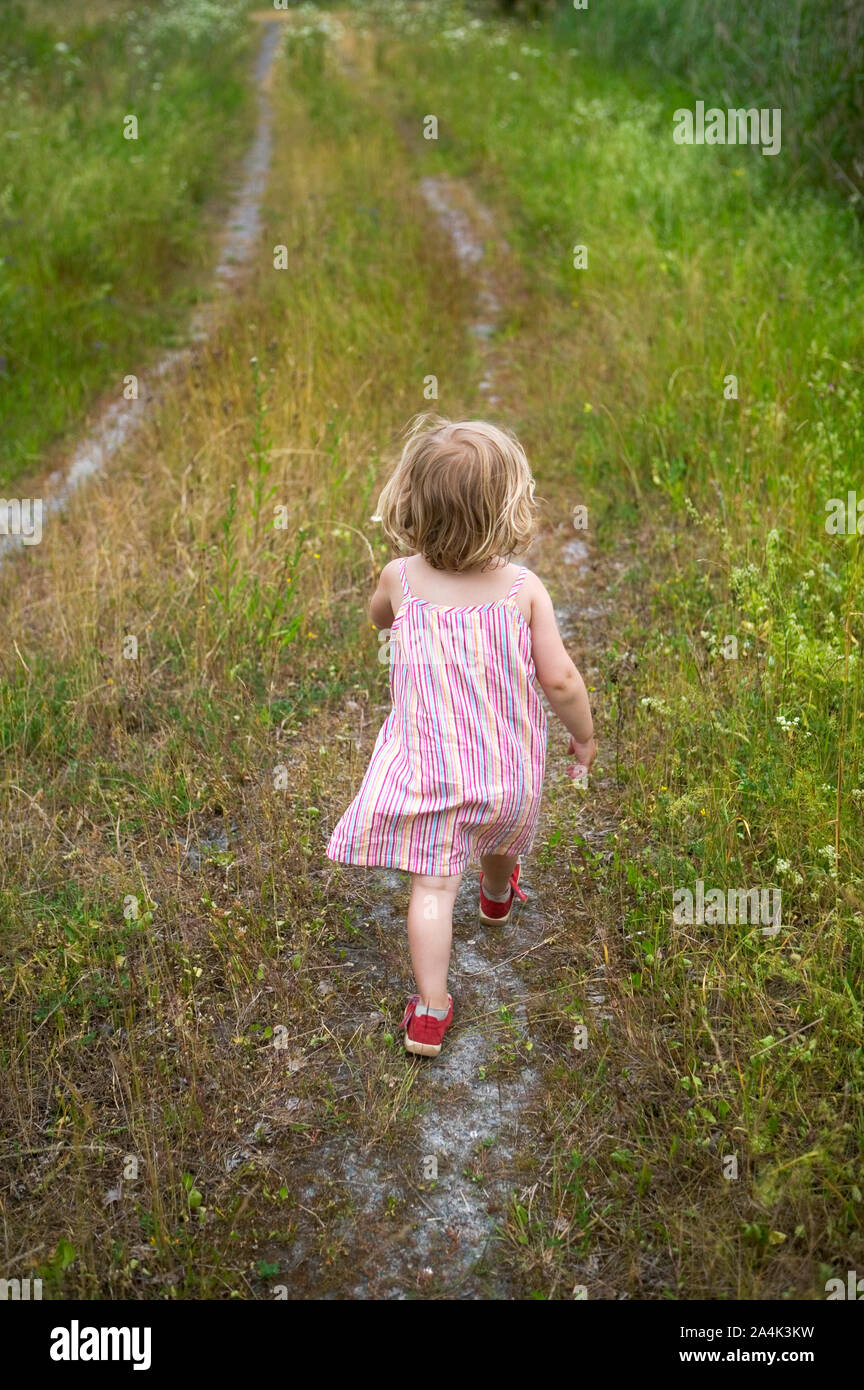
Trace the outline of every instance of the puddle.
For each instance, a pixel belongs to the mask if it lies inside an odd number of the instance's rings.
[[[282,35],[278,23],[265,24],[254,67],[254,80],[257,86],[257,118],[255,138],[243,161],[240,184],[226,220],[227,229],[222,238],[213,277],[213,296],[193,314],[187,330],[191,345],[201,343],[211,335],[219,309],[221,291],[235,282],[253,255],[261,230],[261,205],[266,186],[272,147],[272,111],[266,86]],[[75,449],[65,470],[52,473],[40,487],[43,519],[63,508],[78,488],[88,479],[102,472],[108,463],[131,438],[157,402],[164,382],[192,361],[192,346],[168,351],[139,378],[137,400],[118,400],[105,409],[99,422]],[[0,554],[23,545],[19,534],[0,534]],[[0,531],[8,521],[8,506],[0,517]]]

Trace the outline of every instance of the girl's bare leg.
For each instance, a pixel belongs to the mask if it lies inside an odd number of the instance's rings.
[[[454,876],[440,876],[413,875],[407,925],[411,959],[418,992],[422,1004],[431,1009],[448,1009],[447,981],[452,939],[452,917],[454,901],[461,880],[462,874]]]
[[[497,854],[489,854],[481,857],[480,861],[483,873],[483,884],[490,894],[500,897],[508,891],[510,877],[513,872],[519,857]]]

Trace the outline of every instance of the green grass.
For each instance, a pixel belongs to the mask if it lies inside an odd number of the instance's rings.
[[[366,605],[374,572],[389,554],[370,518],[389,456],[430,372],[439,376],[440,408],[456,417],[480,410],[473,296],[416,190],[421,176],[449,171],[472,181],[512,251],[496,267],[504,320],[495,339],[504,420],[524,438],[544,496],[544,557],[597,707],[602,756],[587,795],[551,779],[530,880],[549,923],[541,944],[515,958],[541,1079],[485,1266],[518,1297],[717,1298],[823,1297],[828,1273],[861,1267],[861,1040],[861,540],[825,533],[826,502],[857,486],[861,453],[861,231],[851,208],[791,175],[783,188],[757,151],[674,146],[670,119],[683,91],[576,53],[560,29],[497,27],[458,6],[362,8],[338,49],[317,30],[291,41],[275,84],[277,140],[260,257],[230,320],[128,454],[43,542],[0,572],[8,638],[0,661],[4,815],[1,881],[7,1130],[19,1138],[7,1223],[56,1296],[265,1297],[283,1277],[298,1297],[345,1291],[363,1263],[410,1242],[412,1125],[433,1083],[395,1054],[391,1021],[408,978],[404,939],[323,865],[325,834],[357,786],[387,699]],[[782,932],[674,921],[673,891],[701,879],[709,887],[783,886]],[[374,1160],[393,1199],[379,1225],[368,1229],[334,1153]],[[594,570],[581,582],[559,558],[574,504],[587,503]],[[495,1015],[490,1072],[508,1083],[524,1047],[509,1008]],[[276,1026],[289,1029],[292,1070],[271,1045]],[[140,1173],[106,1206],[131,1154]],[[471,1162],[474,1175],[495,1171],[495,1145]],[[421,138],[426,114],[439,116],[439,142]],[[289,272],[273,271],[273,245],[288,247]],[[128,633],[139,637],[139,661],[122,656]],[[588,270],[571,265],[577,243],[588,245]],[[552,728],[551,773],[566,741]]]
[[[610,66],[647,68],[662,85],[674,79],[685,84],[690,100],[705,99],[706,106],[776,108],[782,111],[783,144],[788,160],[768,159],[781,186],[802,176],[848,200],[860,211],[864,187],[860,154],[864,117],[860,56],[864,33],[864,14],[855,0],[802,0],[793,7],[781,0],[692,0],[618,0],[614,6],[596,6],[592,13],[575,11],[569,6],[552,7],[564,37],[579,47],[583,57]]]
[[[138,370],[161,346],[175,341],[199,292],[201,274],[211,262],[214,227],[205,221],[208,200],[225,190],[226,174],[250,136],[253,105],[248,77],[255,31],[245,21],[246,0],[184,0],[131,11],[117,4],[98,7],[77,0],[62,7],[15,3],[4,10],[4,50],[0,65],[0,143],[3,173],[0,194],[0,416],[4,425],[0,485],[42,470],[46,449],[81,421],[98,392],[120,393],[124,375]],[[138,118],[138,139],[123,138],[127,115]]]

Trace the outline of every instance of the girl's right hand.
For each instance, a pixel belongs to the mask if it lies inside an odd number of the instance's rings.
[[[583,769],[587,774],[595,759],[597,751],[595,738],[592,736],[588,741],[581,741],[571,736],[568,748],[568,752],[577,758],[577,763],[568,769],[568,775],[572,778],[577,778]]]

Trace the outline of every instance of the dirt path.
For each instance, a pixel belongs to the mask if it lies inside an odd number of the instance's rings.
[[[426,1189],[412,1234],[411,1259],[422,1281],[444,1277],[449,1286],[464,1284],[488,1250],[514,1178],[512,1166],[520,1145],[522,1117],[530,1106],[537,1075],[529,1059],[534,1048],[520,983],[509,957],[529,951],[542,937],[546,926],[537,892],[533,890],[505,929],[486,928],[478,920],[476,875],[467,874],[459,890],[454,913],[454,944],[451,975],[460,1021],[441,1058],[421,1069],[424,1106],[416,1137],[417,1179]],[[421,193],[432,214],[447,233],[460,268],[476,279],[476,318],[469,327],[479,344],[483,373],[477,389],[490,405],[498,405],[495,353],[491,341],[500,319],[501,301],[484,248],[494,243],[504,253],[491,216],[464,182],[428,177],[421,182]],[[389,931],[404,930],[404,914],[383,893],[378,922]],[[391,1257],[391,1273],[405,1277],[404,1252],[396,1250]],[[495,1076],[496,1062],[507,1053],[506,1076]],[[446,1265],[442,1269],[442,1236],[446,1241]]]
[[[328,1284],[331,1296],[364,1299],[398,1299],[441,1296],[474,1299],[514,1297],[513,1279],[495,1253],[513,1201],[530,1201],[521,1156],[534,1145],[535,1111],[543,1102],[539,1065],[545,1051],[532,1034],[531,1007],[542,1007],[544,989],[530,990],[516,966],[553,943],[560,930],[550,925],[543,903],[544,872],[535,854],[526,857],[522,874],[527,897],[505,929],[485,928],[477,916],[477,874],[466,874],[455,904],[451,986],[456,1004],[455,1024],[440,1059],[415,1061],[394,1057],[386,1081],[405,1102],[417,1111],[410,1148],[396,1136],[391,1147],[374,1140],[363,1150],[347,1150],[345,1141],[330,1141],[316,1152],[316,1172],[301,1194],[303,1208],[316,1211],[328,1191],[344,1193],[350,1213],[337,1227],[342,1269],[352,1269],[350,1283],[334,1288],[314,1251],[311,1232],[281,1253],[288,1269]],[[450,241],[456,264],[476,284],[475,314],[468,328],[478,344],[479,369],[477,413],[507,418],[503,379],[506,359],[494,337],[503,315],[505,284],[517,275],[494,219],[463,180],[426,177],[420,182],[420,195]],[[398,997],[405,965],[393,943],[404,941],[408,880],[398,872],[376,871],[364,877],[354,921],[368,945],[344,944],[353,976]],[[596,620],[603,612],[587,545],[576,536],[568,519],[533,547],[527,562],[546,580],[566,574],[569,593],[579,593],[578,608],[570,599],[557,611],[564,638],[572,638],[584,607]],[[607,1018],[603,953],[598,946],[595,979],[585,988],[598,1020]],[[550,776],[564,777],[563,732],[550,720]],[[375,961],[376,946],[385,964]]]

